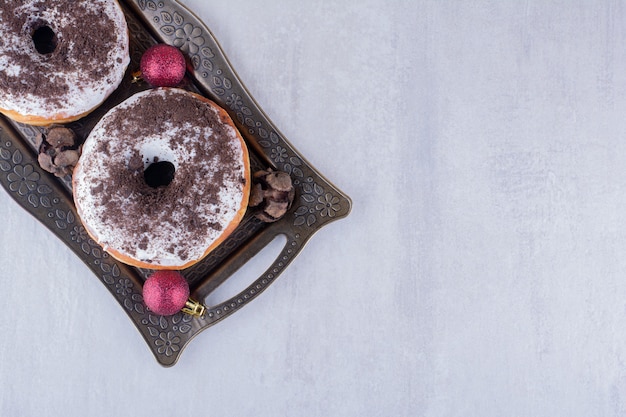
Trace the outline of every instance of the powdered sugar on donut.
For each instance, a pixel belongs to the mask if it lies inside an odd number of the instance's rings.
[[[211,104],[186,91],[177,89],[153,89],[136,94],[107,113],[94,128],[85,143],[79,164],[74,173],[74,196],[78,212],[85,226],[105,249],[112,248],[138,261],[151,263],[157,267],[183,265],[202,256],[208,247],[225,232],[245,202],[249,174],[246,163],[247,153],[237,132]],[[160,161],[171,162],[175,168],[174,180],[169,184],[157,187],[150,187],[144,179],[144,171],[152,164]]]
[[[101,104],[120,84],[130,60],[128,32],[124,15],[116,0],[71,1],[67,0],[4,0],[0,5],[0,109],[34,117],[62,119],[85,114]],[[42,53],[37,50],[33,36],[36,30],[44,27],[49,28],[54,35],[55,46],[50,53]]]

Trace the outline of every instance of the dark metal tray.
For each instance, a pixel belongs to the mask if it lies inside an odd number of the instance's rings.
[[[130,267],[113,259],[88,237],[76,213],[71,194],[69,178],[59,179],[39,168],[35,145],[40,128],[13,122],[0,115],[0,182],[14,200],[60,238],[93,272],[120,304],[142,335],[159,363],[164,366],[174,365],[183,349],[195,335],[234,313],[253,300],[271,284],[300,252],[310,237],[325,224],[349,215],[351,200],[327,180],[306,161],[270,121],[248,92],[228,61],[217,41],[206,26],[193,14],[175,0],[120,0],[126,15],[131,37],[131,62],[124,81],[105,103],[88,116],[69,125],[83,139],[107,110],[148,86],[132,82],[132,73],[138,70],[140,58],[145,50],[154,43],[168,43],[179,47],[189,60],[188,71],[182,87],[207,96],[225,109],[232,117],[249,147],[252,172],[269,167],[290,173],[296,189],[296,196],[291,210],[278,223],[264,223],[248,213],[233,234],[205,259],[182,272],[190,284],[193,299],[206,300],[207,296],[277,236],[284,235],[287,241],[273,264],[249,286],[237,295],[217,305],[207,306],[204,316],[198,317],[181,313],[168,317],[155,315],[145,307],[142,297],[142,285],[150,271]]]

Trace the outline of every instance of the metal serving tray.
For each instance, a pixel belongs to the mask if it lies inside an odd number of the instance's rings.
[[[148,88],[145,84],[132,82],[132,73],[138,70],[141,56],[148,47],[156,43],[167,43],[179,47],[188,58],[188,71],[182,87],[203,94],[225,109],[232,117],[250,149],[252,172],[269,167],[289,173],[297,190],[292,209],[280,221],[265,224],[248,213],[233,234],[201,262],[181,272],[189,282],[193,299],[206,300],[207,296],[277,236],[285,235],[286,243],[272,265],[248,287],[235,296],[217,305],[208,305],[202,318],[182,313],[167,317],[156,315],[145,307],[142,297],[142,283],[151,271],[130,267],[113,259],[89,238],[79,220],[72,200],[70,178],[59,179],[41,169],[37,163],[36,140],[41,128],[13,122],[0,115],[0,182],[14,200],[47,227],[81,259],[116,299],[142,335],[159,363],[167,367],[175,364],[184,348],[194,336],[239,310],[268,288],[300,252],[310,237],[325,224],[349,215],[351,200],[327,180],[306,161],[271,122],[246,89],[208,28],[191,12],[175,0],[121,0],[130,32],[131,63],[123,82],[105,103],[85,118],[68,125],[83,139],[107,110],[141,90]]]

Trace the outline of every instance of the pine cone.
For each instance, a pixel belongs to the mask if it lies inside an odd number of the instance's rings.
[[[295,193],[291,178],[286,172],[278,171],[273,171],[270,167],[269,169],[256,172],[253,176],[254,185],[251,191],[249,206],[256,208],[255,216],[265,222],[274,222],[282,218],[289,209],[294,199]]]
[[[45,134],[40,134],[38,138],[39,144],[38,152],[39,150],[38,160],[41,168],[61,178],[71,174],[80,156],[81,150],[74,132],[70,129],[63,127],[53,127]]]

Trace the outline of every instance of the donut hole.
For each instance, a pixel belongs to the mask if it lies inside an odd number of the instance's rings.
[[[144,179],[147,185],[154,188],[168,185],[173,181],[175,172],[175,168],[174,164],[168,161],[160,161],[150,164],[144,171]]]
[[[35,29],[32,35],[32,39],[37,52],[43,55],[49,54],[55,51],[58,41],[56,34],[53,29],[46,25],[42,25]]]

